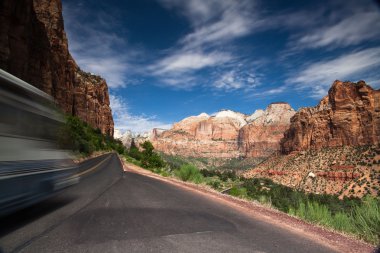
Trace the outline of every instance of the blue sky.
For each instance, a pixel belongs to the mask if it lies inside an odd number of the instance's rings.
[[[63,0],[65,28],[68,37],[70,52],[83,70],[101,75],[106,79],[110,89],[111,104],[116,128],[123,130],[130,129],[136,132],[147,131],[154,127],[169,128],[171,124],[191,115],[196,115],[204,112],[211,114],[225,108],[249,114],[260,108],[265,109],[270,102],[286,101],[294,108],[316,105],[336,79],[353,81],[364,80],[375,88],[380,88],[380,9],[376,2],[368,0],[354,1],[346,0],[312,1],[216,0],[112,0],[107,1],[93,0]]]

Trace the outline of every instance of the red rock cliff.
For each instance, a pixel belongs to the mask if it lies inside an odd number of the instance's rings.
[[[257,118],[243,127],[239,132],[239,148],[244,157],[265,157],[269,156],[275,152],[280,150],[280,141],[283,137],[285,131],[289,128],[290,122],[290,118],[296,113],[288,103],[274,103],[269,105],[267,109]]]
[[[296,112],[286,103],[275,103],[268,106],[266,110],[258,110],[250,116],[235,112],[226,110],[218,113],[214,116],[210,116],[204,113],[184,119],[178,123],[174,124],[173,128],[167,131],[154,131],[151,138],[154,146],[158,150],[168,154],[192,157],[223,158],[250,157],[260,158],[268,156],[281,149],[279,143],[290,123],[290,119]]]
[[[281,148],[284,153],[310,149],[318,149],[324,147],[333,147],[346,145],[351,146],[372,145],[380,142],[380,90],[374,90],[363,81],[357,82],[359,83],[335,81],[329,91],[327,96],[323,98],[317,106],[312,108],[303,108],[299,110],[291,120],[290,128],[285,133],[284,139],[281,142]]]
[[[61,0],[1,0],[0,5],[0,68],[5,70],[53,96],[61,108],[67,113],[77,116],[87,122],[92,126],[99,129],[106,134],[113,135],[114,125],[109,102],[108,86],[103,78],[81,71],[68,51],[68,43],[64,29]]]
[[[172,129],[153,135],[152,140],[154,147],[158,150],[171,155],[179,155],[189,157],[213,157],[222,158],[239,157],[240,155],[237,141],[239,130],[246,123],[243,117],[239,114],[230,111],[226,111],[236,117],[223,117],[224,112],[223,111],[212,117],[204,113],[197,116],[191,116],[175,124]]]

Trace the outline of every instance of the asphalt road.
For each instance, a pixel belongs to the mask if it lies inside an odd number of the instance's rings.
[[[43,202],[8,216],[0,220],[0,248],[4,252],[196,252],[333,252],[329,248],[284,229],[280,229],[262,221],[254,219],[235,209],[212,200],[199,194],[138,174],[122,171],[120,162],[115,154],[109,154],[83,162],[79,172],[83,177],[80,183]]]

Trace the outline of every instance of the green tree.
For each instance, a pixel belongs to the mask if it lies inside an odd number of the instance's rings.
[[[128,154],[129,156],[136,159],[137,160],[141,160],[142,156],[142,155],[135,143],[134,139],[133,138],[131,144]]]
[[[71,149],[72,151],[81,153],[89,156],[92,152],[100,150],[115,150],[122,155],[125,151],[124,147],[120,141],[116,140],[111,136],[102,134],[100,129],[95,129],[77,117],[73,116],[66,116],[66,120],[65,124],[61,128],[58,137],[58,142],[60,147],[66,149]]]
[[[154,152],[154,148],[151,142],[150,141],[146,141],[140,146],[144,149],[143,150],[141,154],[141,163],[143,167],[148,168],[159,168],[165,166],[165,164],[161,157],[156,153]]]

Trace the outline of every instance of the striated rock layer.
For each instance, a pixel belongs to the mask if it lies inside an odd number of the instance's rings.
[[[256,118],[251,118],[251,122],[240,129],[239,134],[239,149],[244,157],[265,157],[269,156],[280,149],[280,141],[283,137],[285,132],[289,127],[291,117],[296,113],[288,103],[273,103],[264,111],[260,112],[260,116]],[[253,115],[257,114],[257,111],[253,114]]]
[[[223,158],[250,157],[265,157],[279,150],[279,142],[290,123],[290,119],[296,112],[286,103],[273,103],[264,111],[259,109],[250,116],[228,110],[221,111],[214,116],[210,116],[204,113],[197,116],[191,116],[175,124],[172,129],[165,131],[153,131],[151,138],[156,149],[170,155],[178,155],[190,157]]]
[[[332,194],[339,194],[341,198],[348,196],[362,197],[368,194],[379,196],[380,192],[378,187],[380,180],[380,91],[373,89],[363,81],[356,83],[335,81],[329,91],[328,95],[322,99],[316,107],[300,109],[291,119],[291,124],[280,143],[283,154],[279,153],[271,156],[259,165],[244,173],[244,177],[261,177],[270,178],[278,183],[309,192]]]
[[[380,91],[373,89],[363,81],[357,82],[359,83],[335,81],[329,91],[327,96],[323,98],[317,106],[312,108],[303,108],[299,110],[291,120],[290,128],[285,133],[284,139],[281,142],[281,148],[284,153],[288,153],[295,151],[314,149],[318,149],[324,147],[351,146],[357,146],[378,144],[380,141]]]
[[[108,86],[103,78],[81,71],[68,51],[68,43],[63,22],[61,0],[2,0],[0,4],[0,68],[14,75],[53,96],[64,112],[77,116],[102,132],[112,136],[114,124],[109,103]]]

